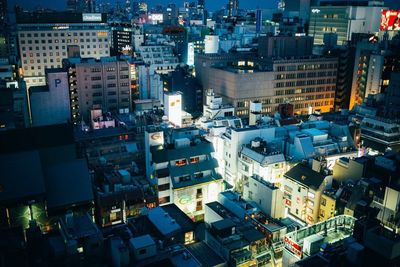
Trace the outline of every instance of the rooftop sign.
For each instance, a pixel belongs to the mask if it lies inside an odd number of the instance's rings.
[[[83,13],[82,16],[82,21],[85,22],[101,22],[102,20],[102,14],[100,13]]]

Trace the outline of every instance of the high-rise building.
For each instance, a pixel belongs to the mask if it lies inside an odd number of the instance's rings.
[[[112,36],[111,51],[112,56],[118,55],[121,54],[132,54],[133,52],[132,41],[133,31],[132,24],[128,23],[113,23],[110,25],[111,27]]]
[[[76,122],[82,119],[88,120],[91,109],[95,106],[100,106],[104,112],[127,113],[131,110],[132,105],[131,94],[131,65],[128,61],[112,57],[106,57],[99,60],[91,59],[87,59],[71,58],[63,62],[65,68],[67,68],[69,77],[72,121]]]
[[[380,85],[383,66],[383,62],[384,58],[380,51],[378,43],[372,43],[364,41],[357,44],[353,74],[353,81],[350,99],[350,103],[349,108],[351,109],[357,104],[361,104],[367,98],[369,94],[376,94],[380,92]]]
[[[228,16],[231,16],[229,17],[236,15],[237,11],[239,7],[239,0],[229,0],[228,4],[227,5],[228,12]]]
[[[341,45],[345,42],[351,39],[352,33],[374,33],[379,32],[381,13],[382,6],[312,6],[309,23],[309,35],[314,37],[314,44],[323,44],[323,38],[325,33],[330,33],[332,32],[337,34],[337,40],[339,45]]]
[[[110,45],[109,28],[106,14],[94,13],[48,12],[44,13],[32,12],[21,12],[17,14],[17,28],[23,75],[28,87],[35,85],[45,85],[44,75],[47,68],[57,68],[62,66],[62,59],[74,56],[85,58],[95,57],[94,58],[106,57],[110,55]]]

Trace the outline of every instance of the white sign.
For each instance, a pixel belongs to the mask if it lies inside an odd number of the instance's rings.
[[[100,13],[83,13],[82,16],[82,21],[87,22],[101,22],[102,20],[102,14]]]
[[[189,42],[191,43],[188,43],[188,50],[187,65],[189,66],[193,66],[194,64],[194,46],[193,42]]]

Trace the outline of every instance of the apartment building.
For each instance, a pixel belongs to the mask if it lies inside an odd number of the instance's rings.
[[[313,167],[300,163],[293,167],[285,174],[285,178],[283,183],[285,204],[288,210],[288,213],[298,219],[309,224],[314,224],[318,222],[319,218],[319,209],[322,195],[325,189],[329,188],[332,183],[332,176],[327,173],[321,172],[321,168],[318,168],[318,163],[313,162]]]
[[[249,182],[249,177],[256,177],[256,179],[260,179],[275,185],[279,187],[281,185],[284,173],[290,168],[286,161],[283,149],[284,142],[282,140],[275,142],[267,142],[260,138],[256,138],[248,144],[243,145],[239,153],[238,162],[238,171],[239,179],[245,184]]]
[[[58,68],[62,66],[62,59],[70,57],[80,57],[84,58],[91,57],[97,58],[110,56],[110,40],[106,14],[94,13],[49,12],[19,12],[17,15],[17,21],[18,43],[20,52],[23,74],[28,87],[35,85],[45,85],[45,68]]]
[[[204,219],[204,204],[217,200],[218,193],[223,190],[223,183],[222,178],[216,171],[218,165],[217,160],[213,158],[214,150],[213,145],[201,137],[199,128],[182,128],[180,129],[175,129],[169,132],[155,129],[151,130],[145,132],[146,170],[148,177],[158,188],[159,205],[174,203],[193,220],[199,221]]]
[[[104,112],[123,113],[128,113],[132,107],[132,93],[131,89],[134,70],[135,66],[131,64],[126,60],[120,59],[116,57],[105,57],[98,60],[91,58],[92,59],[71,58],[63,61],[63,65],[68,71],[70,89],[71,111],[73,121],[76,122],[82,119],[89,120],[90,111],[93,106],[100,106]]]

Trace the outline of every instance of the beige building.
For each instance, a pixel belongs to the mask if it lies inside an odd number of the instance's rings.
[[[285,205],[287,208],[289,214],[308,224],[314,224],[319,221],[321,197],[325,189],[330,188],[332,181],[332,176],[322,174],[321,172],[318,172],[310,167],[300,163],[295,166],[285,174],[285,178],[283,184]]]
[[[258,101],[262,103],[262,108],[261,112],[264,114],[272,114],[276,112],[280,104],[289,102],[293,104],[295,114],[308,114],[312,112],[328,112],[333,109],[336,85],[337,62],[337,58],[328,58],[311,56],[287,59],[271,59],[261,63],[251,59],[237,60],[231,62],[210,64],[204,56],[197,58],[196,69],[196,73],[200,74],[199,78],[205,90],[212,88],[216,94],[222,96],[223,102],[232,104],[236,110],[236,115],[242,118],[247,118],[249,114],[250,101]]]
[[[64,65],[68,70],[68,74],[70,83],[70,93],[72,120],[76,122],[82,118],[88,120],[90,112],[93,106],[100,106],[104,112],[125,113],[131,112],[132,104],[131,87],[132,73],[131,68],[135,68],[128,61],[119,59],[115,57],[106,57],[99,60],[91,59],[86,59],[72,58],[64,61]]]
[[[58,68],[62,66],[62,59],[70,57],[80,57],[84,58],[91,57],[97,58],[109,56],[110,54],[109,43],[110,45],[109,28],[107,24],[106,14],[94,13],[88,14],[82,13],[60,12],[22,12],[17,14],[17,20],[18,42],[20,52],[23,74],[28,87],[35,85],[45,85],[45,68]]]

